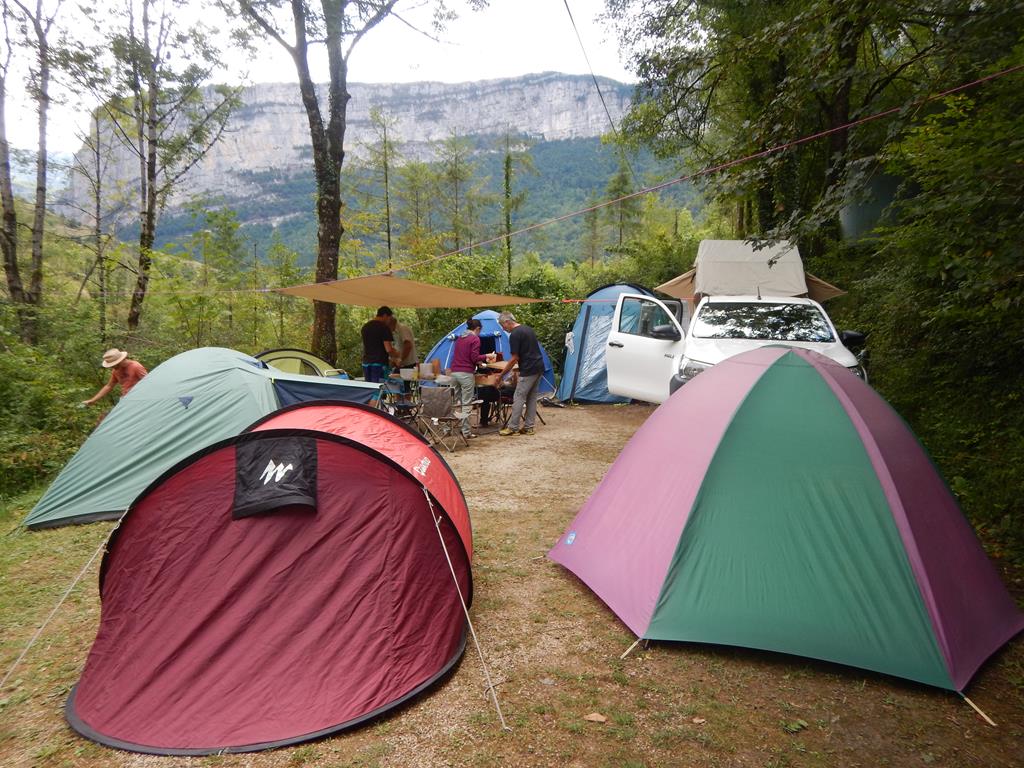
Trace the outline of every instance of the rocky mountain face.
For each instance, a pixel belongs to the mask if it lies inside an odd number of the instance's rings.
[[[405,157],[431,159],[431,143],[452,136],[503,136],[507,131],[541,141],[595,137],[610,131],[608,112],[616,124],[628,107],[632,86],[599,77],[600,95],[590,77],[547,73],[512,78],[452,84],[429,82],[402,84],[349,84],[351,97],[347,114],[346,150],[350,156],[360,154],[360,146],[376,142],[368,113],[374,106],[395,122],[393,131]],[[243,105],[232,117],[224,136],[197,167],[191,170],[168,205],[171,211],[196,194],[207,193],[230,200],[265,194],[262,181],[270,174],[279,178],[312,173],[310,133],[296,83],[255,85],[242,92]],[[138,173],[137,159],[122,150],[110,165],[106,188],[130,182]],[[83,178],[70,179],[71,204],[81,206],[88,201],[89,187]]]

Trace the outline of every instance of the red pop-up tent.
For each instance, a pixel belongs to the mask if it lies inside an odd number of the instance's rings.
[[[272,748],[324,736],[366,721],[404,702],[443,677],[461,657],[465,644],[465,621],[459,595],[471,596],[471,532],[463,494],[445,461],[413,431],[382,413],[354,403],[301,405],[273,415],[249,432],[211,446],[171,469],[136,501],[107,550],[101,573],[102,614],[99,631],[81,677],[66,703],[66,717],[77,732],[108,746],[155,754],[191,755]]]

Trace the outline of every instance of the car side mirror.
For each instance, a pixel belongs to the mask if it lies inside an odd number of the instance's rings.
[[[864,345],[866,338],[865,334],[861,332],[850,330],[844,330],[840,332],[840,340],[843,345],[849,348],[859,347]]]
[[[677,341],[681,339],[681,335],[676,327],[670,324],[652,326],[649,333],[652,338],[666,340]]]

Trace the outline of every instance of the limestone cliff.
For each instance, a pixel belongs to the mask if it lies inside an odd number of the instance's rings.
[[[513,78],[449,84],[426,82],[403,84],[349,84],[351,98],[347,114],[346,151],[358,156],[361,145],[374,141],[368,113],[375,106],[395,122],[394,132],[405,155],[429,159],[431,143],[454,134],[463,136],[504,135],[507,130],[541,141],[599,136],[609,131],[609,117],[591,77],[544,73]],[[201,192],[221,195],[229,200],[263,193],[254,176],[268,171],[281,176],[311,174],[311,148],[308,127],[296,84],[256,84],[242,93],[243,105],[232,117],[224,137],[188,175],[169,204],[172,209],[186,198]],[[632,87],[600,77],[601,91],[612,119],[617,123],[628,106]],[[126,152],[113,163],[107,189],[131,180],[137,172],[137,161]],[[88,188],[81,179],[72,179],[70,197],[80,205],[87,200]]]

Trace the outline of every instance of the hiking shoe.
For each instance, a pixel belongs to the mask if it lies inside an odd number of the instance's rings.
[[[465,438],[470,439],[477,438],[479,435],[476,433],[469,433],[464,435]]]
[[[531,427],[532,428],[524,428],[520,430],[520,434],[525,435],[534,435],[535,433],[535,429]]]
[[[512,436],[520,434],[518,431],[510,429],[506,427],[502,429],[497,433],[501,436]]]

